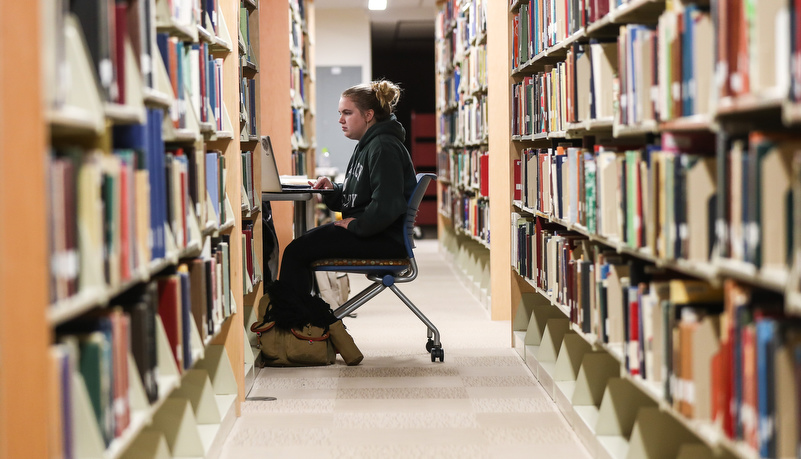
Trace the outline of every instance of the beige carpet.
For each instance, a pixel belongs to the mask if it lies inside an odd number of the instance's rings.
[[[426,327],[388,289],[357,311],[357,318],[345,318],[345,323],[366,358],[359,367],[347,367],[340,359],[335,366],[312,368],[266,368],[260,371],[249,397],[275,397],[276,401],[245,401],[242,412],[224,446],[222,459],[259,458],[479,458],[584,458],[589,456],[558,410],[510,346],[510,322],[489,320],[487,312],[445,260],[435,239],[419,241],[416,253],[420,271],[418,279],[400,287],[440,330],[445,351],[444,363],[432,363],[425,349]],[[367,284],[363,278],[351,277],[352,294]]]

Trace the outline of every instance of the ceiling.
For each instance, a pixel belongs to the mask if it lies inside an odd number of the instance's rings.
[[[385,11],[369,11],[371,21],[372,45],[373,49],[412,51],[421,47],[430,46],[435,36],[434,20],[436,16],[435,0],[387,0],[388,5]],[[326,9],[367,8],[368,0],[314,0],[317,15],[324,15]]]

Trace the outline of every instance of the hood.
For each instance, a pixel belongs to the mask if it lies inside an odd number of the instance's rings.
[[[358,146],[360,150],[371,141],[375,137],[383,134],[395,136],[402,144],[405,139],[405,129],[397,120],[395,115],[392,113],[388,119],[377,123],[368,129],[360,140]]]

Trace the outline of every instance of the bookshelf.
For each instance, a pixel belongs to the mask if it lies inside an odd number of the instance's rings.
[[[261,91],[259,96],[262,116],[259,123],[262,135],[270,135],[272,144],[275,151],[278,170],[284,175],[291,175],[303,170],[302,174],[315,178],[314,172],[316,142],[314,134],[314,65],[313,58],[315,9],[313,0],[260,0],[261,8],[268,10],[269,14],[262,14],[259,19],[260,43],[269,45],[260,46],[259,53],[261,64],[272,71],[259,73]],[[293,203],[276,201],[271,203],[280,250],[280,257],[283,253],[283,249],[293,238]]]
[[[260,6],[258,2],[242,0],[239,7],[239,43],[241,90],[240,100],[248,102],[240,105],[240,145],[243,168],[243,197],[241,205],[245,246],[245,252],[250,254],[250,265],[246,255],[243,261],[243,269],[244,313],[243,317],[244,335],[245,393],[249,391],[259,371],[256,361],[257,353],[252,350],[250,326],[255,320],[257,315],[256,307],[263,293],[264,268],[262,235],[261,168],[261,148],[258,139],[263,132],[261,128],[262,108],[261,96],[264,80],[261,75],[259,63],[261,42]]]
[[[5,40],[23,40],[24,45],[3,52],[1,113],[4,148],[40,152],[30,155],[3,155],[2,234],[15,243],[4,248],[0,281],[3,305],[26,304],[26,308],[8,308],[0,345],[4,370],[0,371],[2,457],[55,457],[70,453],[76,457],[217,457],[245,394],[244,321],[245,293],[257,280],[246,263],[248,240],[243,239],[243,221],[259,213],[258,206],[240,205],[260,184],[247,181],[240,142],[230,117],[240,105],[239,82],[240,65],[236,52],[240,2],[221,0],[212,2],[143,0],[126,2],[60,2],[2,6]],[[260,264],[260,250],[252,250],[252,265]],[[15,228],[14,221],[26,221],[25,231]]]
[[[436,105],[437,126],[438,219],[439,237],[445,248],[465,275],[465,278],[494,317],[504,312],[490,294],[493,290],[489,282],[491,256],[489,183],[494,179],[489,153],[492,141],[488,132],[503,132],[502,123],[495,122],[489,114],[493,109],[488,93],[488,84],[492,72],[489,34],[490,24],[488,2],[477,0],[451,0],[439,2],[436,23],[437,98]]]
[[[49,368],[46,357],[50,338],[46,320],[47,292],[42,288],[29,290],[15,287],[22,285],[47,285],[46,215],[44,210],[46,184],[44,172],[47,137],[44,115],[40,108],[42,82],[28,76],[41,74],[41,61],[28,58],[29,50],[21,46],[2,50],[2,61],[16,62],[14,66],[0,64],[0,132],[3,151],[28,151],[36,154],[0,154],[0,220],[0,235],[15,243],[6,245],[0,251],[0,305],[6,318],[0,328],[0,457],[47,457],[48,432],[40,427],[46,424],[49,404],[45,395],[49,389]],[[0,36],[5,44],[20,40],[37,49],[41,41],[41,26],[38,20],[41,10],[39,4],[5,3],[0,6],[2,29]],[[24,222],[27,228],[20,232],[12,222]],[[19,190],[27,190],[26,199],[19,199]],[[12,307],[23,303],[30,307]],[[24,136],[10,133],[26,132]]]
[[[509,166],[511,204],[511,281],[514,346],[595,458],[711,457],[732,458],[791,457],[798,443],[797,364],[792,356],[798,348],[799,250],[797,231],[800,152],[796,127],[797,72],[788,65],[796,55],[796,8],[793,2],[738,2],[666,2],[646,0],[593,2],[591,10],[579,1],[532,0],[505,5],[506,29],[511,35],[505,56],[512,64],[506,89],[491,85],[491,93],[511,100]]]

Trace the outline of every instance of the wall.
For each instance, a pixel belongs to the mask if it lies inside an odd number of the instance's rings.
[[[314,60],[317,72],[318,83],[316,87],[318,92],[315,121],[316,125],[318,164],[324,146],[331,151],[331,166],[337,167],[342,174],[356,143],[344,137],[340,131],[335,134],[339,137],[330,138],[330,132],[335,132],[336,128],[329,126],[337,123],[338,98],[326,97],[318,91],[331,90],[329,85],[320,83],[332,83],[341,80],[337,75],[332,75],[331,70],[338,67],[348,70],[347,75],[355,67],[361,68],[361,75],[345,86],[371,81],[372,77],[370,16],[368,10],[359,8],[333,9],[325,9],[317,10],[315,37],[315,56]],[[341,87],[336,90],[340,92],[347,87]]]
[[[349,9],[318,9],[316,16],[315,44],[315,66],[362,66],[362,82],[370,82],[372,74],[370,16],[368,10],[359,8]],[[324,113],[326,108],[317,106],[317,113]]]

